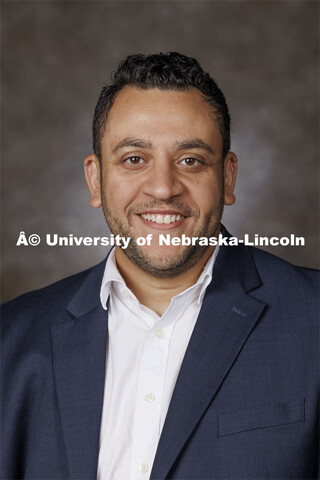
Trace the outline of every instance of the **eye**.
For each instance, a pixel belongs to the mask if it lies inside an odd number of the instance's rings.
[[[130,166],[134,166],[141,165],[144,161],[141,157],[137,156],[131,156],[125,159],[124,158],[124,163]]]
[[[184,165],[191,167],[200,164],[198,163],[202,163],[199,160],[193,157],[189,157],[185,158],[180,162]]]

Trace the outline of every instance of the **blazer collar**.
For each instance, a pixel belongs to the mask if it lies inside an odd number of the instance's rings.
[[[69,302],[66,308],[69,313],[74,317],[79,317],[89,312],[94,308],[101,304],[100,298],[100,294],[101,284],[104,272],[107,259],[110,253],[110,251],[106,258],[101,262],[97,265],[90,269],[87,276],[79,288]]]
[[[251,249],[242,245],[237,246],[221,246],[217,259],[214,266],[213,275],[217,272],[225,279],[228,284],[245,292],[255,289],[261,285],[261,280],[251,254]],[[222,224],[221,226],[221,232],[224,237],[231,238],[230,234]]]

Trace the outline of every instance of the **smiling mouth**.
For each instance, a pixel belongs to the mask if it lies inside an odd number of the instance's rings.
[[[169,224],[177,222],[185,218],[185,216],[178,214],[179,215],[173,214],[141,214],[141,217],[145,220],[158,224]]]

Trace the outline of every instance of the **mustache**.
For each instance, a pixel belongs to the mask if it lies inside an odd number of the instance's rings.
[[[165,202],[161,201],[153,200],[146,203],[141,203],[130,206],[127,211],[127,215],[130,219],[131,216],[147,210],[166,208],[170,207],[171,208],[180,212],[181,215],[186,216],[191,216],[198,217],[198,212],[189,206],[182,202],[172,199],[173,200],[169,200]]]

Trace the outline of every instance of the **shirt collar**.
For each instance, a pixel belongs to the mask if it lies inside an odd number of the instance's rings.
[[[115,248],[113,248],[108,257],[107,260],[100,290],[100,298],[102,306],[106,311],[108,299],[112,291],[113,282],[118,282],[123,287],[127,288],[126,284],[117,267],[115,255]],[[202,302],[207,286],[209,285],[212,279],[212,275],[213,267],[219,251],[219,246],[218,244],[207,262],[197,282],[186,290],[175,296],[177,298],[194,289],[199,288],[198,301],[198,305]]]
[[[118,282],[125,286],[124,280],[119,271],[116,264],[115,253],[115,248],[113,248],[108,256],[105,268],[101,286],[100,293],[100,298],[102,305],[105,310],[107,309],[107,304],[112,288],[112,282]]]

